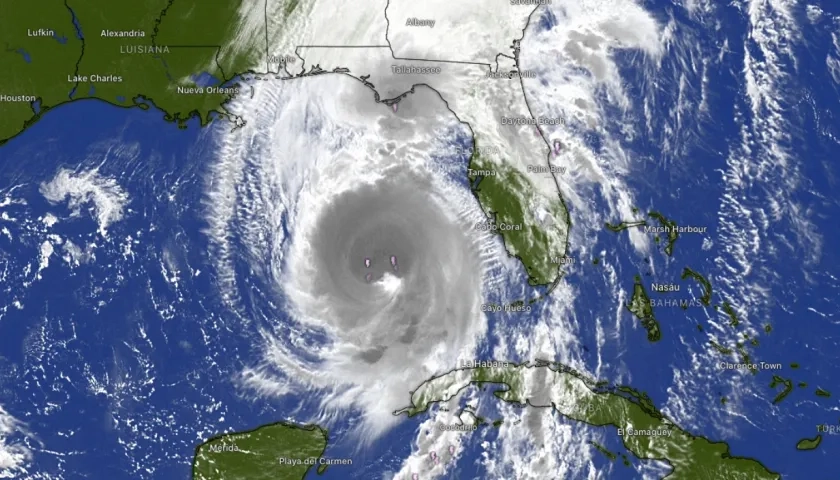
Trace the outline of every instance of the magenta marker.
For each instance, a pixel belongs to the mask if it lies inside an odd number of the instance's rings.
[[[365,267],[368,268],[370,267],[371,263],[371,259],[366,257],[364,260]]]
[[[417,480],[419,479],[419,475],[417,473],[413,473],[415,474],[412,474],[412,480]]]
[[[450,445],[449,449],[449,453],[453,455],[454,455],[455,451],[455,447],[454,445]]]
[[[559,155],[560,152],[562,148],[562,144],[559,140],[555,140],[554,143],[554,151],[555,155]]]
[[[398,110],[398,105],[397,103],[393,103],[392,106],[393,111],[395,114]]]
[[[365,279],[368,283],[371,282],[372,278],[372,274],[371,273],[367,273],[365,276]]]

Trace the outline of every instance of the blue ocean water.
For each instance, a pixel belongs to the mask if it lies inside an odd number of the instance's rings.
[[[4,278],[4,299],[22,306],[3,310],[0,316],[0,380],[0,402],[7,412],[26,424],[26,433],[11,435],[6,443],[23,442],[33,451],[33,467],[19,478],[189,478],[191,457],[201,440],[228,431],[246,430],[271,422],[313,417],[311,398],[290,404],[267,399],[253,400],[237,390],[234,380],[244,366],[258,361],[259,350],[229,308],[220,302],[204,228],[202,200],[204,170],[213,152],[202,147],[211,130],[201,130],[196,123],[182,131],[163,121],[160,112],[118,109],[96,101],[60,107],[1,150],[0,189],[26,201],[3,209],[9,216],[0,221],[10,235],[0,238],[0,257],[15,273]],[[95,215],[73,215],[64,207],[49,204],[38,190],[62,168],[79,173],[95,169],[101,177],[117,179],[129,196],[123,218],[108,227],[106,242],[96,235]],[[410,419],[378,442],[385,450],[366,455],[341,437],[342,425],[332,426],[326,457],[355,459],[354,475],[361,476],[397,469],[411,450],[410,437],[422,419]],[[34,276],[26,265],[37,261],[41,242],[48,237],[38,223],[50,212],[59,218],[50,230],[57,252],[67,240],[92,251],[87,262],[76,264],[51,256],[52,264]],[[318,478],[347,478],[348,472],[335,465]],[[259,292],[252,299],[255,312],[267,307]],[[19,288],[29,278],[31,286]]]
[[[838,87],[825,61],[836,53],[831,39],[837,25],[830,21],[807,22],[804,4],[793,9],[802,27],[798,41],[789,38],[794,55],[775,64],[785,72],[775,93],[784,122],[774,143],[760,141],[772,109],[754,116],[743,80],[745,50],[765,61],[747,29],[746,13],[735,4],[716,6],[715,30],[668,3],[652,7],[663,23],[676,18],[678,35],[712,58],[721,56],[702,70],[698,58],[688,59],[672,54],[664,58],[660,77],[649,79],[640,59],[631,53],[619,59],[627,89],[633,93],[634,105],[641,112],[649,84],[654,83],[659,94],[653,131],[626,145],[639,160],[630,179],[641,218],[654,209],[680,224],[707,227],[707,235],[681,234],[672,258],[662,253],[664,242],[648,257],[633,249],[626,235],[605,231],[598,244],[606,248],[625,290],[632,292],[632,276],[639,273],[652,299],[699,298],[701,293],[696,283],[679,279],[686,265],[706,276],[714,286],[713,306],[727,301],[735,308],[743,325],[731,329],[722,309],[665,307],[654,309],[662,330],[662,341],[650,344],[641,328],[620,331],[621,340],[606,345],[602,354],[614,376],[645,392],[672,417],[681,418],[679,404],[691,403],[693,422],[679,422],[691,432],[730,445],[732,455],[754,458],[786,478],[834,478],[831,456],[837,449],[838,435],[823,435],[822,445],[814,451],[797,451],[797,441],[818,435],[817,424],[839,425],[835,390],[840,381],[837,358],[839,329],[836,319],[838,255],[833,247],[840,238],[836,223],[837,139]],[[709,344],[710,335],[728,346],[742,341],[753,362],[781,363],[780,371],[760,371],[756,376],[719,369],[716,362],[738,360],[715,352]],[[581,284],[581,305],[596,304],[611,292],[598,276],[586,276],[592,267],[570,281]],[[677,103],[706,103],[706,113],[689,119],[683,129],[676,128],[668,113]],[[782,387],[769,387],[774,374],[793,382],[793,392],[778,404],[772,402]],[[656,294],[649,287],[652,282],[681,284],[682,293]],[[674,386],[678,371],[695,373],[697,385],[681,389]],[[691,86],[708,85],[708,91],[675,88],[683,74]],[[614,451],[625,451],[614,435],[608,435],[606,446]],[[636,478],[636,473],[616,470],[617,478]],[[817,386],[833,393],[831,398],[817,397]],[[594,343],[595,333],[590,327],[582,340]],[[604,309],[592,308],[591,316],[605,315]],[[710,361],[698,359],[705,350]],[[744,146],[744,131],[751,140]]]
[[[200,440],[224,431],[246,429],[279,420],[309,417],[317,403],[309,399],[282,402],[248,397],[237,390],[233,378],[259,355],[237,316],[219,298],[201,202],[214,132],[191,123],[185,132],[163,121],[161,112],[112,108],[100,102],[78,102],[53,110],[29,130],[0,149],[0,191],[27,202],[4,205],[0,222],[0,258],[7,267],[2,277],[3,307],[0,325],[0,405],[27,427],[9,439],[26,443],[33,453],[33,467],[19,478],[188,478],[191,455]],[[694,403],[689,431],[730,445],[733,455],[751,457],[792,478],[825,478],[838,436],[825,435],[817,451],[797,452],[796,441],[816,435],[816,424],[838,424],[836,397],[820,398],[813,393],[818,386],[833,392],[839,381],[835,295],[837,254],[831,247],[840,232],[832,220],[839,205],[832,194],[837,182],[837,87],[824,66],[832,47],[830,27],[820,23],[807,26],[796,49],[797,66],[781,93],[791,132],[784,146],[795,165],[762,166],[761,151],[736,162],[743,124],[758,125],[740,88],[743,57],[733,53],[706,70],[713,93],[707,97],[709,113],[676,133],[678,145],[666,151],[662,145],[676,134],[662,127],[626,146],[644,161],[629,180],[641,211],[657,210],[682,225],[707,226],[706,236],[682,234],[670,259],[659,251],[646,259],[629,244],[626,234],[603,233],[598,240],[625,291],[631,289],[634,273],[649,282],[676,283],[700,297],[695,285],[678,277],[686,265],[706,275],[714,285],[713,304],[728,300],[753,331],[718,329],[722,314],[701,307],[656,309],[664,340],[651,345],[640,328],[624,328],[598,352],[607,364],[604,375],[643,391],[677,417],[675,371],[695,371],[704,384],[704,396]],[[84,203],[76,215],[66,203],[50,204],[39,190],[63,169],[78,174],[94,171],[102,178],[115,179],[128,197],[120,220],[107,225],[107,239],[97,235],[96,212]],[[409,419],[361,453],[341,436],[348,424],[331,431],[327,457],[354,457],[354,478],[371,478],[399,468],[421,419]],[[793,392],[778,405],[772,405],[771,372],[742,375],[717,369],[692,354],[707,350],[710,330],[724,343],[746,331],[760,343],[747,348],[752,358],[785,366],[778,374],[795,382]],[[578,319],[610,318],[614,308],[611,286],[591,259],[581,258],[569,281],[580,287]],[[732,53],[749,48],[742,13],[726,6],[721,29]],[[722,39],[703,36],[703,25],[664,4],[657,11],[665,18],[674,14],[685,31],[696,31],[700,49],[712,52]],[[620,60],[629,88],[643,98],[647,81],[631,54]],[[482,478],[475,461],[481,450],[472,442],[451,478]],[[758,241],[749,269],[730,269],[741,235]],[[586,322],[577,347],[589,366],[598,364],[596,332]],[[253,289],[248,300],[256,312],[271,313],[258,281],[248,282],[249,267],[241,264],[239,273]],[[676,57],[668,57],[662,82],[674,82],[678,73],[688,74],[691,84],[702,84],[702,72],[684,70]],[[594,464],[611,472],[610,478],[638,478],[637,471],[597,456]],[[612,452],[627,453],[612,431],[603,442]],[[38,271],[45,241],[54,249],[46,267]],[[663,113],[679,99],[665,93],[657,101]],[[342,467],[330,467],[321,478],[348,478]],[[61,250],[70,241],[88,254],[86,258]],[[556,21],[548,16],[540,26],[552,29]],[[735,200],[743,217],[729,215]],[[48,213],[58,218],[56,224],[45,226]],[[733,406],[720,405],[721,396],[732,398]],[[822,246],[803,241],[796,231]],[[688,92],[699,103],[700,91]],[[635,321],[625,312],[625,326]]]

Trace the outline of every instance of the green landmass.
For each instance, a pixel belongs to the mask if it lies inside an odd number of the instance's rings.
[[[756,337],[750,338],[749,333],[743,332],[739,335],[746,341],[739,341],[735,343],[735,348],[740,358],[741,363],[751,365],[752,361],[751,357],[747,349],[749,345],[755,347],[759,346],[759,341]],[[736,311],[728,302],[724,301],[721,305],[714,305],[715,311],[719,311],[721,307],[729,318],[729,325],[736,328],[741,324]],[[727,348],[716,342],[710,341],[711,345],[720,353],[728,355],[733,353],[733,349]],[[748,368],[753,375],[758,375],[758,368]]]
[[[817,436],[812,439],[806,438],[801,439],[796,445],[797,450],[813,450],[817,448],[820,444],[822,440],[822,436],[818,434]]]
[[[645,411],[646,414],[652,417],[660,419],[663,418],[662,415],[656,407],[651,398],[645,393],[628,386],[616,386],[616,391],[627,394],[628,397],[636,404]]]
[[[628,310],[638,319],[646,330],[648,340],[652,342],[658,342],[661,338],[661,332],[659,324],[654,315],[653,309],[648,295],[644,287],[640,275],[634,276],[634,288],[632,297],[630,303],[625,305]]]
[[[288,0],[284,8],[284,17],[288,18],[295,10],[299,3],[299,0]]]
[[[710,343],[714,349],[720,353],[725,355],[729,355],[733,353],[733,350],[723,346],[720,344],[710,339]]]
[[[72,86],[65,76],[74,74],[76,65],[82,55],[82,42],[77,37],[73,22],[73,15],[69,8],[62,3],[39,0],[34,4],[26,2],[8,2],[4,4],[0,18],[0,36],[4,48],[0,50],[0,63],[6,73],[0,81],[0,94],[13,99],[2,102],[4,115],[0,119],[0,145],[36,121],[39,116],[54,107],[69,100],[68,96]],[[54,36],[29,36],[28,30],[37,31],[42,28],[51,30]],[[23,97],[38,98],[41,114],[36,113],[33,101]],[[26,61],[27,54],[30,61]]]
[[[469,178],[474,194],[496,228],[495,232],[501,235],[508,253],[519,259],[525,268],[531,285],[550,285],[556,282],[560,276],[559,259],[563,258],[566,252],[566,239],[567,213],[560,197],[550,206],[553,223],[542,225],[535,223],[529,206],[532,202],[528,195],[535,190],[529,179],[515,169],[504,163],[490,162],[478,154],[479,149],[475,148],[469,164],[470,173]],[[474,173],[480,171],[494,171],[495,175],[479,176]],[[516,229],[504,230],[502,225],[511,226]]]
[[[748,353],[743,342],[736,342],[736,348],[741,358],[741,362],[748,365],[752,365],[751,357]],[[755,375],[758,373],[758,369],[751,366],[749,369],[752,374]]]
[[[617,454],[612,452],[602,445],[598,443],[593,441],[589,441],[588,443],[604,455],[611,461],[617,460]]]
[[[793,383],[790,379],[786,379],[781,377],[777,375],[773,375],[773,378],[770,384],[770,388],[775,390],[779,385],[783,385],[784,387],[781,392],[779,392],[773,400],[773,404],[777,404],[785,398],[792,392],[793,388]]]
[[[790,366],[790,368],[794,369],[798,369],[800,367],[798,363],[791,363]]]
[[[702,480],[709,479],[778,479],[779,475],[773,472],[756,460],[732,455],[726,443],[713,441],[687,432],[646,402],[651,399],[632,388],[601,391],[594,388],[594,381],[586,378],[569,368],[556,363],[537,362],[532,364],[513,365],[502,367],[457,369],[427,380],[411,393],[411,406],[394,413],[413,416],[427,411],[433,403],[448,401],[473,384],[495,384],[494,396],[502,401],[538,408],[551,408],[569,419],[584,422],[594,426],[609,426],[617,429],[622,443],[630,453],[642,460],[660,460],[671,466],[670,479]],[[635,431],[638,435],[627,434],[629,429]]]
[[[772,326],[769,324],[765,324],[764,329],[765,333],[770,333],[772,330]]]
[[[327,445],[327,432],[317,426],[300,426],[284,423],[276,423],[263,426],[250,431],[225,434],[208,440],[197,447],[193,462],[192,475],[193,480],[261,480],[302,480],[311,467],[317,465]]]
[[[825,397],[827,398],[831,396],[830,392],[827,391],[821,388],[817,388],[815,394],[816,392],[816,395],[821,397]]]
[[[685,267],[682,273],[681,278],[684,280],[688,278],[692,278],[700,284],[703,290],[703,293],[701,297],[701,302],[706,306],[710,305],[712,296],[712,285],[704,276],[688,267]]]
[[[502,419],[496,419],[492,424],[493,427],[500,427],[504,422],[504,420]]]
[[[798,387],[802,388],[806,388],[808,384],[805,382],[799,382],[798,385]]]
[[[67,0],[63,2],[36,0],[35,4],[24,2],[11,2],[4,6],[0,22],[0,37],[4,45],[0,57],[7,72],[0,81],[0,95],[13,100],[2,101],[4,114],[0,122],[0,145],[19,134],[53,108],[72,101],[94,98],[116,106],[147,108],[151,104],[164,112],[164,118],[183,127],[188,119],[196,118],[206,125],[214,115],[230,115],[223,106],[235,92],[236,84],[227,90],[215,91],[178,90],[200,88],[195,76],[203,74],[211,75],[222,84],[253,70],[265,68],[265,27],[249,36],[240,31],[238,11],[243,7],[243,0],[145,0],[129,2]],[[33,97],[40,106],[36,112]]]
[[[623,221],[619,224],[605,223],[605,227],[609,230],[613,232],[619,232],[629,228],[648,225],[644,219],[639,221]]]
[[[722,307],[724,311],[730,319],[730,326],[735,327],[739,326],[740,322],[738,318],[737,313],[734,309],[728,302],[724,301]]]
[[[679,234],[677,230],[677,224],[666,217],[659,212],[655,211],[650,211],[648,215],[659,222],[661,226],[665,228],[668,235],[668,241],[663,251],[670,257],[673,253],[674,245],[679,237]]]

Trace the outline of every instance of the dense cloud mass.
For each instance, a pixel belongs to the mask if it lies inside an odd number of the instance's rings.
[[[399,420],[391,414],[428,375],[451,369],[459,360],[471,358],[486,329],[481,307],[488,268],[486,258],[498,257],[499,241],[473,227],[486,217],[462,180],[466,155],[453,155],[456,136],[466,133],[433,90],[421,88],[401,99],[398,106],[375,103],[373,92],[355,79],[335,75],[264,85],[237,107],[256,110],[256,120],[230,134],[223,145],[211,192],[213,237],[217,240],[220,276],[228,285],[225,295],[232,299],[246,296],[235,270],[235,259],[243,254],[230,239],[241,236],[252,269],[263,272],[269,297],[282,299],[282,304],[268,314],[272,322],[262,332],[264,362],[243,372],[244,384],[262,394],[296,394],[318,389],[325,417],[351,408],[363,411],[366,434],[380,433]]]
[[[298,308],[308,316],[321,318],[342,342],[346,355],[340,358],[353,364],[344,366],[352,373],[354,363],[363,362],[365,372],[393,370],[395,364],[420,363],[437,345],[462,336],[466,319],[474,312],[477,287],[480,281],[477,251],[468,248],[470,241],[458,219],[448,215],[429,181],[405,172],[389,174],[386,179],[342,193],[320,212],[315,229],[310,233],[308,253],[291,263],[290,278],[299,291]]]

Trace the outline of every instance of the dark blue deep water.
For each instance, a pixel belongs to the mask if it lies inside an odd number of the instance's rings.
[[[763,133],[769,113],[755,116],[745,98],[743,49],[758,50],[745,27],[746,12],[730,4],[716,9],[720,23],[714,34],[674,6],[653,7],[663,21],[676,17],[680,33],[701,51],[717,52],[725,40],[729,52],[707,69],[708,114],[689,120],[695,124],[680,133],[662,128],[669,122],[664,113],[678,101],[674,84],[680,72],[694,85],[702,83],[702,71],[684,71],[677,56],[664,58],[661,78],[647,78],[637,56],[628,54],[620,63],[629,90],[636,92],[635,106],[641,110],[646,83],[663,84],[657,103],[662,121],[653,132],[626,145],[641,160],[631,178],[640,218],[655,209],[679,224],[706,227],[707,234],[681,234],[672,257],[665,255],[661,243],[652,256],[641,256],[630,246],[627,235],[605,231],[599,240],[616,266],[625,290],[632,292],[633,275],[640,275],[652,299],[700,299],[700,290],[693,281],[679,279],[686,265],[706,276],[713,283],[712,307],[727,302],[735,308],[742,324],[731,328],[722,309],[666,307],[654,309],[663,333],[660,343],[648,343],[643,328],[621,330],[622,343],[601,353],[616,375],[628,373],[625,382],[648,393],[655,403],[679,419],[675,399],[686,395],[694,407],[687,430],[730,445],[732,455],[755,458],[787,479],[838,478],[832,456],[840,447],[837,387],[840,383],[837,284],[840,259],[835,247],[840,241],[840,228],[834,219],[840,205],[837,194],[839,87],[826,68],[826,58],[837,54],[831,40],[837,26],[828,19],[808,23],[804,4],[793,9],[801,26],[801,41],[791,41],[794,59],[782,56],[778,65],[785,74],[776,94],[784,123],[776,143],[750,143],[751,151],[743,153],[742,126]],[[742,375],[697,359],[697,351],[715,352],[708,344],[711,333],[730,347],[740,340],[753,362],[780,363],[781,370]],[[582,305],[598,304],[608,290],[590,267],[577,273]],[[814,451],[797,451],[798,440],[817,436],[817,425],[829,425],[835,433],[822,435],[822,444]],[[774,374],[793,382],[793,392],[776,405],[773,400],[783,387],[769,388]],[[675,371],[694,372],[700,379],[694,388],[674,389]],[[652,282],[681,284],[681,293],[655,294],[649,289]],[[625,451],[615,435],[607,435],[607,446],[615,452]],[[746,244],[747,268],[741,268],[733,259]],[[637,473],[615,466],[616,478],[637,478]],[[689,101],[700,102],[700,88],[686,92]],[[787,164],[773,157],[774,149],[786,152]],[[662,148],[668,142],[681,142],[678,152]],[[817,387],[831,392],[830,399],[815,395]],[[710,358],[733,362],[735,357],[711,354]],[[594,343],[594,330],[584,335],[583,343]]]
[[[215,155],[210,138],[227,124],[202,129],[193,121],[185,131],[164,120],[161,111],[117,108],[95,101],[81,101],[57,108],[0,150],[0,408],[21,422],[18,430],[4,433],[6,445],[25,444],[33,457],[11,478],[118,479],[187,479],[193,452],[200,441],[222,432],[248,429],[275,421],[311,417],[312,399],[292,403],[253,398],[239,390],[234,379],[244,367],[259,361],[254,340],[219,296],[203,205],[207,169]],[[648,293],[655,299],[699,299],[697,284],[679,279],[686,265],[708,277],[714,286],[713,305],[732,304],[744,325],[730,329],[721,311],[697,306],[656,308],[663,340],[651,344],[625,311],[625,327],[601,351],[605,378],[642,390],[692,433],[730,444],[732,455],[750,457],[791,479],[838,478],[831,454],[840,448],[840,435],[826,435],[815,451],[796,451],[797,440],[815,437],[818,423],[840,427],[837,399],[840,395],[839,256],[838,202],[840,117],[837,85],[826,68],[826,57],[833,54],[832,22],[803,23],[802,40],[793,47],[797,62],[779,91],[787,134],[774,145],[788,152],[789,164],[767,162],[760,148],[740,156],[742,124],[760,131],[762,118],[754,118],[741,85],[746,34],[743,11],[726,6],[717,36],[673,6],[648,6],[664,20],[673,16],[705,52],[713,52],[725,39],[732,54],[708,67],[708,114],[692,121],[677,149],[665,151],[661,145],[673,132],[656,126],[651,135],[628,142],[625,149],[642,159],[628,179],[641,214],[654,209],[680,224],[707,227],[705,235],[683,234],[670,258],[659,247],[650,257],[640,256],[630,245],[627,235],[605,231],[597,239],[625,291],[632,291],[633,276],[639,274],[648,288],[651,282],[681,284],[677,294]],[[419,418],[406,421],[362,452],[340,435],[351,426],[343,423],[330,433],[329,457],[354,457],[354,467],[331,467],[318,479],[378,478],[383,471],[396,470],[409,452]],[[581,257],[569,280],[579,291],[577,316],[583,327],[576,349],[591,368],[597,364],[594,319],[611,321],[615,303],[601,266]],[[115,180],[125,198],[120,218],[109,223],[103,237],[92,201],[49,203],[41,190],[61,173]],[[744,375],[716,368],[715,362],[696,358],[709,350],[709,332],[727,346],[741,339],[752,360],[783,364],[780,371]],[[648,83],[635,55],[618,58],[625,79],[640,104]],[[481,449],[472,444],[450,478],[483,478],[474,461]],[[638,471],[596,456],[595,464],[610,471],[609,478],[638,479]],[[771,402],[780,389],[769,388],[774,373],[793,382],[793,393],[776,405]],[[761,239],[748,253],[750,268],[732,268],[741,244],[755,234]],[[669,83],[683,70],[675,56],[665,56],[662,82]],[[664,111],[678,99],[666,84],[656,103]],[[695,373],[701,384],[679,390],[677,376]],[[603,444],[612,451],[629,455],[612,431]],[[682,413],[677,398],[691,395],[692,410]],[[556,17],[545,15],[538,28],[556,28]],[[691,84],[701,84],[701,72],[685,71]],[[818,387],[832,392],[829,399],[814,395]],[[257,310],[265,299],[249,298]]]

